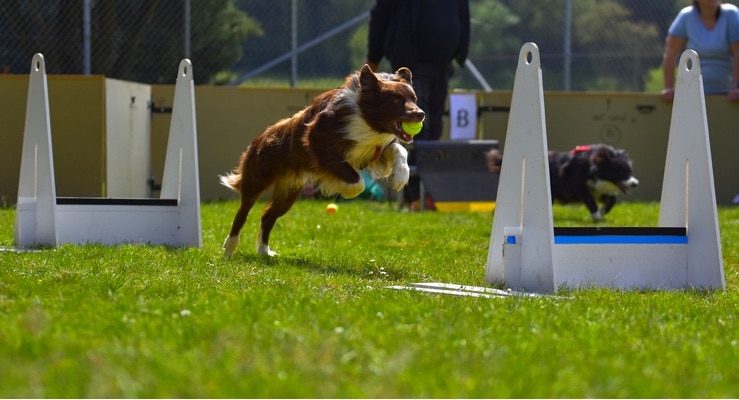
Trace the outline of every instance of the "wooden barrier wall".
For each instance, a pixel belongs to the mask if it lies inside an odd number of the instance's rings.
[[[640,186],[633,191],[629,199],[638,200],[659,201],[661,192],[672,106],[671,102],[663,101],[658,95],[634,93],[584,93],[544,92],[547,133],[549,148],[553,150],[569,150],[577,145],[602,142],[627,150],[634,162],[633,168],[634,174],[640,181]],[[739,103],[728,102],[724,96],[712,95],[706,97],[706,104],[718,204],[730,204],[739,191],[739,177],[735,173],[739,168],[739,159],[735,154],[739,145]],[[483,137],[504,141],[508,118],[508,112],[483,112],[481,124]],[[511,92],[481,93],[481,104],[489,106],[510,107]]]
[[[62,196],[101,196],[105,177],[104,153],[105,111],[104,85],[105,78],[101,76],[57,76],[48,80],[48,88],[50,99],[50,116],[53,133],[53,149],[55,156],[55,168],[57,172],[57,195]],[[28,84],[28,76],[14,76],[0,76],[0,159],[0,205],[8,205],[15,204],[17,196]]]
[[[321,91],[304,89],[254,89],[205,86],[197,86],[195,90],[196,116],[198,127],[198,141],[201,200],[238,198],[236,194],[220,184],[218,176],[230,171],[237,166],[241,154],[255,137],[267,127],[282,118],[289,117],[311,102]],[[161,182],[170,116],[166,114],[155,114],[152,121],[152,172],[157,182]],[[171,107],[174,87],[154,85],[152,89],[152,96],[157,106]]]
[[[626,149],[634,160],[634,172],[641,184],[629,198],[633,200],[658,201],[661,192],[671,111],[671,104],[652,94],[614,93],[545,92],[545,108],[549,149],[568,150],[579,144],[603,142]],[[253,138],[278,119],[290,116],[310,102],[321,90],[301,89],[263,89],[196,86],[195,92],[201,195],[202,200],[237,197],[218,183],[218,176],[236,166],[240,155]],[[105,196],[106,171],[105,138],[106,129],[105,104],[120,96],[120,104],[130,104],[130,90],[119,90],[120,85],[107,85],[103,76],[67,76],[49,75],[50,109],[59,196]],[[28,76],[0,76],[0,163],[0,204],[14,205],[17,191]],[[708,96],[706,100],[718,204],[729,204],[739,191],[739,178],[734,174],[739,168],[739,158],[734,155],[739,145],[739,103],[728,103],[723,96]],[[170,113],[152,113],[151,118],[151,172],[157,183],[161,183]],[[504,141],[509,114],[504,111],[482,112],[480,119],[480,138]],[[174,85],[151,85],[151,99],[155,109],[171,107]],[[511,91],[479,93],[481,106],[510,107]],[[442,139],[449,139],[447,128]]]

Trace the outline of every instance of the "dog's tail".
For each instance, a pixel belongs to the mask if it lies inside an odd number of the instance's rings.
[[[240,192],[241,181],[242,179],[241,174],[237,172],[232,172],[225,175],[220,175],[219,178],[221,184],[238,193]]]
[[[490,149],[489,151],[485,152],[485,156],[487,164],[487,167],[489,171],[496,174],[500,174],[501,167],[502,163],[502,152],[497,149]]]

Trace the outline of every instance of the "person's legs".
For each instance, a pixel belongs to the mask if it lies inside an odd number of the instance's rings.
[[[451,73],[451,66],[419,66],[413,73],[413,84],[418,100],[418,106],[427,114],[422,131],[414,139],[414,141],[437,140],[441,138],[443,130],[443,117],[448,88],[448,83]],[[404,201],[411,203],[420,199],[420,180],[417,175],[411,177],[404,191]],[[410,150],[408,159],[409,165],[416,165],[415,150]]]
[[[426,114],[426,119],[422,131],[416,136],[415,140],[440,140],[443,130],[443,117],[448,90],[449,72],[444,69],[436,70],[433,75],[420,75],[417,81],[414,75],[414,86],[418,99],[418,105]]]

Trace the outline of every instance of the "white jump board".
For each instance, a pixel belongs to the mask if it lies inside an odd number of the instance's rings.
[[[542,295],[534,293],[528,293],[484,287],[472,286],[449,283],[442,283],[435,282],[431,283],[411,283],[407,285],[398,285],[386,287],[390,289],[405,290],[410,290],[435,294],[443,294],[456,296],[469,297],[494,298],[523,297],[541,297]]]
[[[558,267],[554,272],[553,280],[557,287],[607,287],[617,289],[637,288],[646,289],[660,289],[684,287],[688,281],[686,264],[688,236],[684,227],[554,227],[553,261]],[[511,267],[521,262],[520,256],[524,238],[515,234],[505,235],[505,242],[503,250],[506,254],[505,264]],[[527,269],[515,268],[508,268],[507,282],[513,286],[532,280],[537,280],[535,276],[522,276]],[[654,257],[655,252],[660,254],[658,260],[650,263],[644,261]],[[510,271],[522,270],[518,275]]]
[[[56,236],[59,243],[94,244],[112,245],[124,243],[142,243],[156,245],[182,246],[182,228],[180,224],[180,210],[176,199],[108,198],[58,197],[56,201]],[[18,212],[23,212],[27,215],[34,215],[36,204],[32,202],[18,202]]]

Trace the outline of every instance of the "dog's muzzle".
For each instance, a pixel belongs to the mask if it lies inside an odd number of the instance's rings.
[[[639,180],[633,176],[628,179],[619,183],[619,188],[623,193],[628,194],[631,190],[639,185]]]

